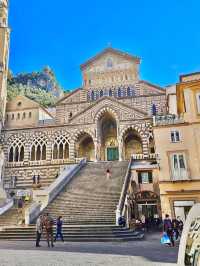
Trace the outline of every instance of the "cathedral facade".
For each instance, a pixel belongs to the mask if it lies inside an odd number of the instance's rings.
[[[57,102],[53,115],[43,108],[34,102],[24,97],[20,96],[7,104],[7,108],[5,126],[2,137],[4,145],[4,152],[6,160],[5,175],[5,184],[9,185],[9,179],[13,176],[17,176],[19,180],[30,180],[34,173],[39,174],[44,180],[50,176],[53,178],[63,164],[76,162],[84,157],[89,161],[100,161],[129,160],[133,154],[139,154],[147,158],[150,154],[154,153],[154,141],[152,131],[152,116],[156,114],[165,114],[167,110],[166,97],[165,90],[148,82],[141,80],[139,75],[140,59],[136,57],[112,48],[107,48],[85,63],[81,65],[83,80],[83,86],[71,92]]]

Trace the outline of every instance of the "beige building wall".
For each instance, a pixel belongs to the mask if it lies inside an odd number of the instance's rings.
[[[51,115],[43,108],[37,103],[31,100],[24,96],[18,96],[14,99],[7,103],[6,112],[6,128],[22,128],[30,126],[38,126],[39,122],[40,121],[47,120],[51,120],[53,119]]]
[[[167,213],[171,215],[172,217],[183,214],[183,208],[186,216],[189,209],[193,203],[200,202],[200,98],[198,98],[200,93],[200,79],[197,78],[193,79],[193,74],[191,74],[191,81],[188,74],[186,82],[181,79],[181,83],[177,84],[176,90],[177,104],[179,113],[178,116],[174,116],[163,117],[163,120],[155,120],[154,131],[155,144],[156,148],[156,153],[158,153],[160,158],[160,166],[159,177],[160,189],[162,212],[163,216]],[[176,132],[179,136],[177,140],[172,133]],[[169,107],[173,104],[171,101]],[[176,157],[172,157],[174,153]],[[180,160],[180,156],[184,155]]]

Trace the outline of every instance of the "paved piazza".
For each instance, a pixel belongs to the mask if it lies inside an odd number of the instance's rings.
[[[48,249],[45,242],[41,242],[42,247],[39,249],[34,248],[34,243],[30,242],[6,242],[0,242],[0,266],[7,266],[62,266],[66,265],[75,266],[89,265],[94,266],[98,265],[115,266],[127,266],[131,265],[140,266],[168,266],[176,265],[178,249],[178,247],[173,248],[160,245],[159,241],[160,234],[148,235],[144,241],[110,243],[74,243],[68,242],[64,243],[57,242],[55,248]]]

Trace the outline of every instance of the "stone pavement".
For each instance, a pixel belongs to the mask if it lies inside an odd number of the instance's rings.
[[[72,243],[67,242],[63,243],[57,242],[55,248],[47,248],[47,244],[45,242],[41,242],[42,247],[37,249],[34,246],[35,243],[29,242],[16,242],[0,241],[0,266],[68,266],[119,266],[176,266],[178,247],[174,248],[163,246],[159,243],[160,234],[155,234],[153,235],[147,235],[146,239],[141,241],[109,243]]]

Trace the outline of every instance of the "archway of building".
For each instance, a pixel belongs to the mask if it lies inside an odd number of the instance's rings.
[[[99,138],[101,144],[100,147],[100,160],[111,161],[118,160],[119,158],[118,136],[117,123],[117,122],[113,114],[108,111],[104,113],[103,114],[98,121],[98,126],[97,124],[98,130],[98,135],[99,133],[98,140]]]
[[[82,133],[78,138],[75,145],[76,154],[75,154],[77,158],[87,158],[88,161],[94,161],[95,159],[95,150],[93,138],[87,133]]]
[[[125,160],[130,160],[132,154],[141,154],[143,153],[142,140],[138,132],[135,130],[131,128],[130,128],[124,133],[123,140],[123,156]]]

